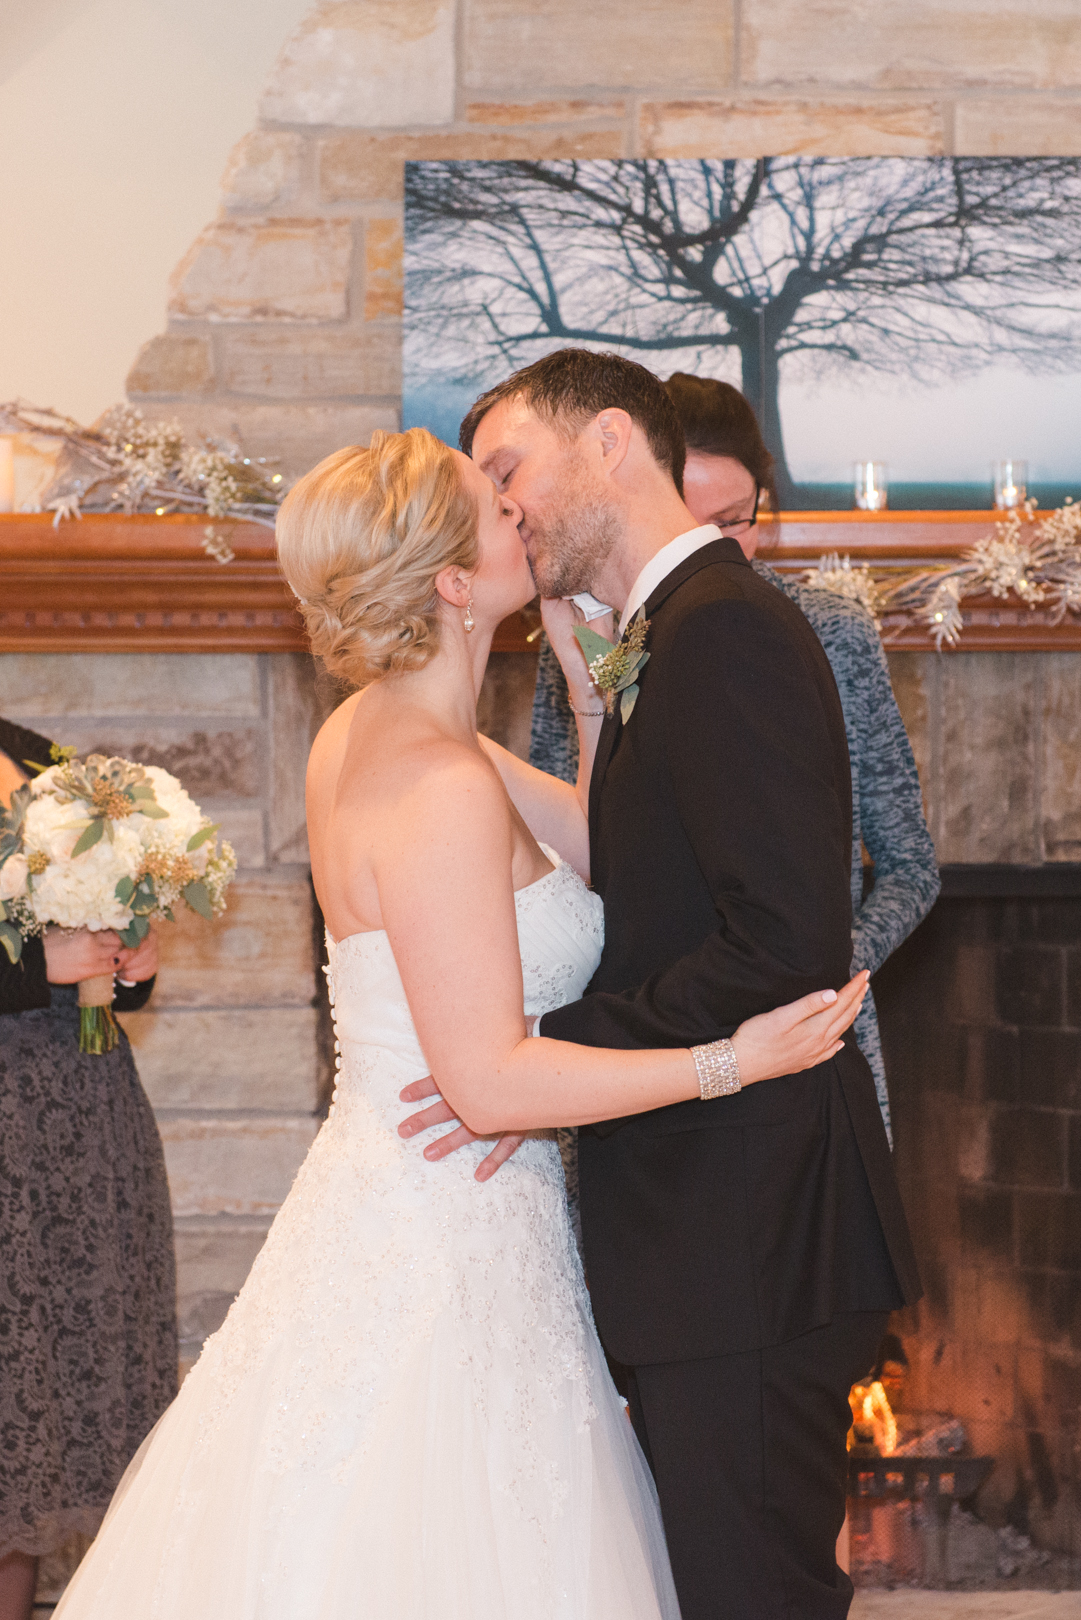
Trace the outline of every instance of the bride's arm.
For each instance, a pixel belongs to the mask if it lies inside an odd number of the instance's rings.
[[[603,718],[603,701],[590,680],[581,650],[573,635],[573,627],[580,619],[570,602],[542,600],[542,616],[547,633],[563,668],[578,734],[579,764],[575,787],[529,765],[489,739],[479,738],[501,778],[509,796],[537,841],[548,843],[589,882],[589,875],[588,802],[590,777]],[[611,620],[593,624],[600,634],[611,634]]]
[[[421,1044],[439,1090],[461,1120],[479,1134],[588,1123],[690,1100],[700,1095],[697,1072],[689,1049],[619,1051],[526,1036],[516,916],[511,880],[513,837],[503,794],[483,764],[463,751],[437,778],[430,777],[395,819],[393,843],[389,839],[376,865],[381,910]],[[811,1066],[841,1049],[837,1037],[852,1019],[848,991],[794,1016],[790,1035],[746,1040],[737,1048],[744,1085]]]

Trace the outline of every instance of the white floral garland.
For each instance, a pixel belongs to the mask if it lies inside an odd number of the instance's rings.
[[[806,584],[836,592],[863,603],[879,626],[887,613],[927,627],[938,649],[959,644],[963,628],[961,603],[969,596],[986,593],[1004,599],[1012,593],[1030,608],[1047,603],[1052,607],[1051,624],[1060,624],[1067,613],[1081,614],[1081,504],[1070,501],[1039,519],[1033,499],[995,523],[993,534],[967,551],[963,563],[901,573],[874,570],[869,566],[853,566],[850,557],[832,553],[804,575]]]
[[[273,461],[245,456],[240,445],[203,437],[198,444],[188,443],[178,422],[147,421],[139,409],[126,404],[113,407],[96,428],[88,429],[61,413],[20,400],[0,405],[0,430],[41,435],[60,440],[71,455],[75,466],[59,470],[45,507],[54,512],[54,527],[64,520],[81,518],[83,508],[134,512],[205,512],[209,518],[229,518],[258,523],[273,528],[278,505],[285,492],[283,474],[273,471]],[[204,533],[204,550],[221,562],[232,561],[233,553],[211,524]]]

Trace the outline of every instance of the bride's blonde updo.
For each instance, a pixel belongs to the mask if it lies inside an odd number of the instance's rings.
[[[347,447],[328,456],[297,483],[283,501],[275,525],[280,566],[301,607],[313,651],[334,675],[359,688],[386,674],[420,669],[439,646],[439,619],[435,575],[450,565],[472,570],[478,557],[476,500],[465,485],[452,451],[422,427],[399,433],[374,432],[369,448]]]

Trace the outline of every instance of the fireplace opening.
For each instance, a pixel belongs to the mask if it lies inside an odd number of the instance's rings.
[[[875,978],[893,1115],[898,1174],[919,1257],[926,1295],[917,1306],[894,1316],[874,1369],[852,1393],[849,1514],[852,1575],[858,1586],[1081,1589],[1081,866],[1046,868],[945,867],[942,896],[929,917]]]

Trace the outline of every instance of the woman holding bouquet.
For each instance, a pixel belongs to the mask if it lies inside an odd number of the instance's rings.
[[[126,1038],[101,1055],[79,1051],[78,981],[116,973],[115,1010],[131,1012],[145,1005],[153,986],[158,951],[152,931],[136,950],[124,948],[115,932],[51,929],[27,940],[16,964],[0,949],[0,1451],[0,1620],[26,1620],[31,1613],[38,1560],[76,1533],[92,1535],[131,1456],[176,1392],[175,1268],[170,1204],[160,1138]],[[52,764],[50,741],[0,718],[0,801],[6,806],[34,768]]]

